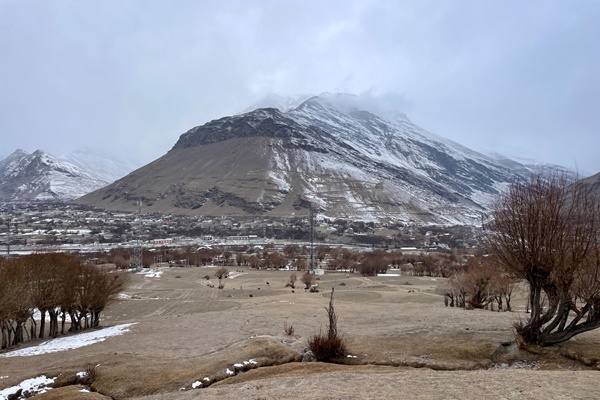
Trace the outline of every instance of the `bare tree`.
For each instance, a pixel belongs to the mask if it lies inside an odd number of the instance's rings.
[[[293,290],[295,287],[295,282],[297,281],[297,277],[295,273],[292,273],[290,276],[288,284],[287,283],[286,287],[288,286],[292,288]]]
[[[260,265],[260,260],[257,256],[253,254],[248,258],[248,262],[251,267],[254,268],[258,268]]]
[[[0,260],[0,328],[2,335],[1,348],[17,345],[26,340],[25,333],[30,340],[36,338],[37,324],[33,317],[35,308],[40,310],[41,318],[39,338],[44,337],[46,313],[50,321],[48,332],[49,336],[56,337],[59,333],[58,316],[62,314],[62,326],[60,333],[64,333],[66,315],[70,315],[72,331],[98,326],[101,312],[107,304],[116,299],[116,294],[121,290],[127,275],[89,265],[82,265],[80,259],[73,256],[58,254],[37,254],[18,257],[8,260]],[[29,332],[26,327],[29,320]],[[83,319],[84,327],[80,326]]]
[[[223,266],[224,265],[229,265],[229,262],[232,256],[232,252],[228,251],[224,251],[222,255],[224,260]]]
[[[275,252],[268,255],[269,260],[271,265],[276,268],[280,268],[285,267],[288,261],[288,259],[279,253]]]
[[[316,248],[316,255],[319,261],[321,262],[324,260],[331,249],[331,247],[326,245],[318,245]]]
[[[229,274],[229,270],[228,269],[224,267],[221,267],[215,270],[215,276],[220,280],[225,277]]]
[[[302,281],[305,285],[305,289],[309,289],[314,282],[315,280],[315,276],[308,272],[305,272],[302,276]]]
[[[389,259],[388,254],[384,251],[379,250],[363,254],[358,268],[360,273],[366,276],[371,276],[376,275],[379,273],[386,273],[389,265]]]
[[[513,184],[506,193],[500,196],[493,207],[489,238],[492,251],[504,266],[518,277],[527,281],[530,287],[529,301],[531,312],[527,321],[516,325],[516,331],[523,343],[547,346],[563,342],[579,334],[600,327],[600,262],[599,258],[600,212],[600,201],[579,184],[570,182],[565,176],[542,177],[538,175],[527,181]]]

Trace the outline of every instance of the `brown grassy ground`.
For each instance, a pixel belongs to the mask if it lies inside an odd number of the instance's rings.
[[[227,280],[223,291],[207,287],[203,277],[214,273],[212,268],[168,268],[160,279],[135,275],[125,293],[139,298],[120,301],[106,309],[103,326],[136,321],[131,331],[100,343],[74,350],[30,357],[0,358],[0,376],[9,376],[0,381],[0,388],[11,386],[27,378],[45,374],[66,382],[89,364],[97,365],[97,379],[92,386],[95,391],[116,399],[127,398],[159,399],[216,398],[270,399],[289,398],[392,398],[408,396],[416,398],[597,398],[598,360],[600,356],[600,332],[585,333],[562,347],[544,350],[542,354],[518,353],[512,361],[523,361],[514,366],[534,366],[540,370],[510,369],[511,359],[501,368],[491,362],[491,354],[500,342],[513,339],[511,324],[526,314],[471,311],[444,307],[443,299],[434,289],[443,280],[408,276],[363,278],[357,274],[330,274],[319,280],[321,293],[307,293],[298,284],[295,293],[284,287],[291,272],[242,270],[247,273]],[[326,329],[326,308],[331,287],[335,287],[335,305],[339,320],[338,328],[346,337],[351,354],[357,357],[344,360],[346,365],[297,362],[309,336]],[[45,399],[83,398],[88,395],[69,387],[44,394]],[[229,377],[225,370],[251,358],[261,367]],[[216,383],[208,388],[191,389],[192,383],[205,377]],[[296,328],[293,337],[284,333],[284,322]],[[518,296],[513,303],[515,310],[523,307],[524,299]]]

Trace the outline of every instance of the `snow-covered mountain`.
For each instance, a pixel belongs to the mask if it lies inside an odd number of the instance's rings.
[[[282,112],[286,112],[294,109],[307,100],[314,96],[310,95],[305,95],[283,96],[271,93],[264,96],[252,104],[239,114],[242,114],[253,111],[260,108],[273,108],[277,109]]]
[[[112,182],[123,177],[137,168],[142,164],[130,158],[122,158],[114,154],[110,154],[96,149],[81,148],[59,157],[60,160],[74,164],[82,169],[100,177],[108,182]]]
[[[285,111],[275,108],[262,108],[243,114],[222,118],[194,128],[183,134],[167,154],[116,182],[77,201],[111,209],[134,210],[139,199],[148,211],[156,211],[210,215],[287,215],[306,213],[311,204],[326,216],[365,219],[391,218],[413,223],[477,223],[492,199],[522,172],[516,165],[507,166],[493,158],[426,131],[412,123],[404,114],[384,104],[363,101],[360,97],[343,94],[325,94],[307,99],[293,109]]]
[[[108,184],[111,182],[76,165],[60,159],[42,151],[38,150],[30,154],[19,149],[0,162],[0,201],[52,200],[65,200],[74,199]]]

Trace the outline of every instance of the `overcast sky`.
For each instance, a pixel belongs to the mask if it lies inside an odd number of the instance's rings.
[[[493,150],[578,169],[591,174],[600,170],[600,0],[542,0],[334,1],[291,0],[195,1],[107,0],[97,1],[39,0],[0,0],[0,155],[6,156],[17,148],[32,151],[39,148],[57,155],[82,147],[113,149],[147,163],[168,151],[182,133],[209,120],[236,113],[269,92],[284,95],[330,92],[367,93],[394,99],[413,122],[430,131],[476,149]]]

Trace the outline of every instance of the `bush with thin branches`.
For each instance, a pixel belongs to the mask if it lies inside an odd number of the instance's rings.
[[[284,333],[285,331],[286,335],[291,336],[294,334],[295,330],[293,324],[288,325],[287,322],[284,322]]]
[[[347,355],[348,352],[345,339],[339,334],[337,327],[337,316],[333,304],[334,288],[332,288],[329,305],[326,309],[328,316],[328,324],[327,335],[320,333],[309,338],[308,343],[308,347],[312,352],[318,361],[329,362],[339,360]]]

